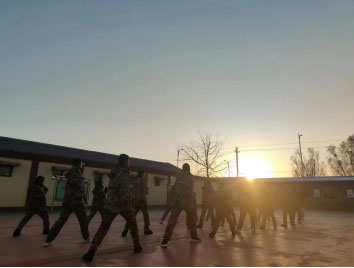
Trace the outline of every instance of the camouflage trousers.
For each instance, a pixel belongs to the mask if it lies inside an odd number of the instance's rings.
[[[171,215],[169,218],[165,233],[163,238],[169,240],[170,240],[171,237],[176,224],[179,216],[183,209],[186,213],[187,220],[187,224],[191,237],[192,238],[196,238],[198,237],[196,225],[196,213],[194,207],[195,206],[190,206],[176,205],[171,208]]]
[[[125,219],[128,224],[129,228],[131,232],[131,236],[134,244],[134,246],[136,246],[140,245],[138,230],[137,223],[135,217],[134,211],[131,209],[123,211],[119,212],[112,212],[108,210],[104,210],[103,215],[102,221],[93,239],[90,249],[96,251],[100,245],[107,233],[113,221],[119,213],[124,219]]]
[[[160,220],[162,223],[171,211],[171,209],[168,205],[165,209],[164,213],[161,219]]]
[[[48,231],[49,231],[49,220],[48,213],[45,207],[40,209],[32,209],[27,212],[18,225],[16,229],[17,230],[21,231],[22,229],[28,222],[32,217],[35,213],[36,214],[42,218],[43,222],[43,230]]]
[[[99,208],[101,207],[91,207],[90,212],[90,214],[88,216],[88,225],[97,212],[99,212],[102,220],[103,216],[103,207]]]
[[[201,215],[199,221],[198,227],[202,228],[203,227],[204,219],[207,213],[208,213],[209,217],[210,215],[211,221],[211,225],[212,227],[215,220],[214,210],[214,206],[212,204],[210,205],[206,204],[202,204],[201,213]]]
[[[144,229],[145,231],[149,230],[150,223],[148,210],[146,201],[144,202],[140,202],[136,204],[133,204],[133,209],[134,217],[136,217],[137,213],[141,210],[143,214],[144,222]],[[125,233],[129,231],[129,225],[127,221],[124,228]]]
[[[225,219],[226,219],[230,227],[230,229],[233,233],[235,232],[236,222],[236,218],[233,210],[220,209],[216,209],[216,218],[212,226],[212,234],[215,234],[217,231],[221,222]]]
[[[241,230],[243,226],[245,218],[247,215],[248,214],[250,218],[251,222],[251,228],[254,229],[255,229],[256,222],[257,218],[257,214],[255,209],[251,208],[242,208],[241,206],[240,211],[240,217],[239,222],[237,226],[237,230]]]
[[[49,242],[53,241],[59,233],[62,228],[72,213],[74,213],[76,216],[79,222],[82,236],[85,241],[89,238],[88,224],[87,217],[83,203],[82,205],[68,206],[67,205],[62,207],[61,213],[58,219],[54,224],[51,229],[50,232],[47,237],[46,241]]]

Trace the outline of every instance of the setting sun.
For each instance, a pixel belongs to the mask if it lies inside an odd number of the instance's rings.
[[[257,156],[251,155],[253,156],[244,156],[240,157],[239,163],[240,167],[240,174],[245,177],[249,180],[253,180],[255,178],[260,178],[273,177],[274,173],[273,175],[271,164],[270,164],[265,160]]]

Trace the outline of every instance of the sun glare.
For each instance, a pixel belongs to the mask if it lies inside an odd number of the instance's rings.
[[[240,171],[241,175],[245,177],[250,181],[254,179],[255,178],[260,178],[273,177],[273,174],[271,165],[265,160],[257,156],[241,156],[239,160]]]

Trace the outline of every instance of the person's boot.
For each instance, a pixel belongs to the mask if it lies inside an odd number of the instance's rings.
[[[150,235],[154,233],[149,229],[145,230],[144,233],[146,235]]]
[[[50,230],[48,229],[44,229],[42,233],[44,235],[45,235],[49,234]]]
[[[21,235],[21,234],[20,230],[16,229],[15,230],[13,233],[13,237],[17,237]]]
[[[91,249],[82,257],[83,261],[90,262],[93,260],[95,254],[95,250]]]
[[[127,230],[123,230],[122,234],[121,235],[122,237],[126,237],[128,232]]]
[[[140,245],[136,245],[135,247],[134,245],[134,253],[140,253],[142,251],[142,247]]]
[[[167,239],[163,239],[163,240],[161,244],[162,249],[163,248],[167,248],[168,246],[168,240]]]
[[[47,240],[46,239],[43,245],[43,247],[49,247],[51,245],[51,241]]]

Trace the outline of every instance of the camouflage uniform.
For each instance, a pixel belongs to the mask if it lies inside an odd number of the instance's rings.
[[[234,214],[233,194],[232,191],[225,182],[222,182],[219,187],[220,187],[217,192],[216,195],[215,201],[216,213],[216,218],[213,224],[212,233],[211,231],[210,236],[214,236],[218,229],[221,221],[222,219],[226,218],[227,221],[233,234],[235,234],[236,218],[235,218],[231,215]]]
[[[240,217],[239,222],[237,226],[237,231],[241,231],[242,228],[244,223],[245,218],[247,215],[247,213],[250,217],[251,223],[251,228],[253,232],[255,230],[256,220],[257,220],[255,198],[253,191],[249,182],[243,182],[239,189],[238,194],[238,201],[240,209]]]
[[[214,191],[212,186],[210,182],[206,182],[202,188],[202,201],[201,216],[200,216],[198,228],[202,228],[203,226],[204,218],[207,212],[211,219],[211,224],[213,227],[213,223],[215,219],[214,210]]]
[[[128,222],[129,228],[131,232],[131,236],[135,247],[140,246],[137,223],[135,217],[134,211],[131,205],[131,180],[129,170],[129,168],[118,165],[112,169],[109,175],[110,179],[104,211],[102,221],[93,239],[90,250],[91,251],[95,252],[101,243],[103,239],[106,235],[115,217],[119,214]]]
[[[101,216],[102,219],[103,217],[103,211],[105,203],[106,198],[106,194],[104,190],[104,186],[103,186],[101,181],[97,182],[95,182],[95,187],[92,192],[93,194],[93,198],[92,205],[89,216],[88,217],[88,223],[90,223],[90,222],[96,213],[99,212]]]
[[[46,242],[50,242],[54,240],[60,231],[63,226],[66,222],[71,214],[71,213],[75,213],[80,225],[81,233],[84,240],[87,240],[89,237],[88,224],[87,217],[84,206],[84,202],[86,199],[84,191],[84,179],[82,175],[82,171],[79,167],[74,167],[69,170],[65,173],[66,182],[65,195],[64,200],[62,204],[62,208],[61,213],[57,221],[53,225],[49,234],[47,237]]]
[[[173,187],[172,191],[171,209],[171,215],[168,222],[164,236],[164,240],[170,240],[179,215],[183,210],[186,212],[187,222],[192,239],[198,238],[196,226],[195,209],[195,204],[193,192],[194,184],[193,176],[189,172],[183,171],[177,176],[176,182]]]
[[[144,231],[146,232],[150,231],[149,227],[150,223],[147,205],[147,201],[146,197],[148,193],[148,189],[142,177],[137,176],[137,177],[132,178],[131,182],[132,186],[132,209],[133,207],[135,218],[140,209],[142,211],[144,219]],[[129,230],[129,226],[126,222],[125,227],[123,232],[127,233]]]
[[[16,229],[20,233],[22,229],[32,217],[35,214],[39,215],[42,218],[43,222],[43,234],[49,233],[49,220],[48,213],[46,207],[46,198],[45,196],[48,190],[43,184],[43,180],[44,178],[42,176],[42,180],[38,179],[40,177],[37,177],[36,181],[33,183],[29,194],[29,209],[23,219],[21,220]]]

